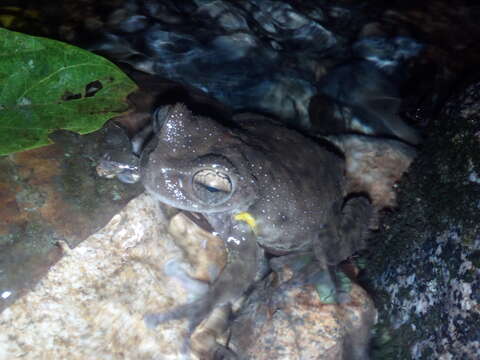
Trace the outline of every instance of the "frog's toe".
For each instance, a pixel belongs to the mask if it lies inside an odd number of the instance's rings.
[[[336,287],[334,282],[328,270],[323,271],[319,271],[314,274],[311,278],[311,280],[314,285],[321,302],[327,304],[333,304],[337,303]]]
[[[140,178],[140,176],[138,170],[134,169],[127,169],[117,174],[118,181],[119,180],[124,183],[129,184],[137,183]]]
[[[208,313],[209,309],[208,307],[209,303],[204,299],[200,299],[192,303],[187,303],[176,307],[167,311],[159,313],[147,313],[144,317],[144,322],[147,327],[152,329],[156,327],[160,324],[173,320],[177,320],[185,318],[189,318],[191,326],[189,327],[193,330],[201,321]]]
[[[314,285],[321,302],[327,304],[340,304],[348,302],[350,298],[349,294],[352,287],[352,282],[343,272],[331,270],[321,270],[313,274],[310,279]]]
[[[342,271],[336,271],[335,274],[335,280],[337,292],[337,299],[340,304],[346,303],[350,301],[351,300],[350,295],[350,293],[352,289],[352,280]]]
[[[215,350],[213,358],[215,360],[238,360],[239,358],[235,352],[234,352],[230,349],[222,345],[218,344]]]

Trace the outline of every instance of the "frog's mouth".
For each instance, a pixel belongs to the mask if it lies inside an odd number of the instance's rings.
[[[182,213],[194,223],[202,229],[208,232],[212,233],[214,230],[210,223],[208,221],[203,215],[204,214],[183,210],[179,210],[180,213]]]
[[[175,214],[182,213],[191,221],[196,225],[205,231],[212,233],[214,233],[214,228],[207,219],[202,213],[194,212],[175,208]],[[246,223],[250,228],[254,234],[258,235],[257,230],[258,232],[256,221],[254,217],[250,213],[246,212],[241,212],[234,215],[233,219],[237,221]]]

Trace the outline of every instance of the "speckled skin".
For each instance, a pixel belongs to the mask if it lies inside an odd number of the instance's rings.
[[[254,279],[257,265],[258,244],[268,252],[279,255],[293,252],[315,250],[321,268],[326,269],[328,265],[335,265],[363,247],[363,233],[367,226],[369,215],[369,202],[364,198],[355,198],[345,204],[344,158],[333,146],[315,141],[297,132],[255,115],[243,114],[235,119],[236,128],[227,127],[211,119],[195,116],[182,104],[162,108],[155,113],[156,147],[151,151],[145,150],[142,159],[142,178],[147,191],[160,201],[174,207],[203,214],[217,234],[225,240],[229,254],[228,264],[211,288],[208,302],[197,302],[192,310],[178,309],[173,313],[150,319],[153,324],[184,316],[199,317],[213,308],[240,297]],[[195,194],[193,175],[204,169],[215,169],[227,175],[231,183],[232,191],[225,201],[214,205],[204,203]],[[254,230],[243,221],[235,220],[235,215],[246,211],[257,221]],[[193,321],[192,326],[196,326],[200,319]]]
[[[147,190],[162,202],[177,208],[202,213],[219,233],[236,223],[232,218],[235,213],[250,212],[257,222],[257,242],[269,251],[280,254],[300,250],[309,250],[320,229],[324,228],[330,212],[342,205],[344,195],[344,162],[339,154],[322,146],[297,132],[268,121],[244,116],[236,121],[240,128],[229,129],[210,119],[195,117],[182,105],[176,105],[169,113],[158,135],[158,144],[145,163],[142,174],[143,182]],[[204,204],[196,199],[192,190],[192,176],[199,170],[216,166],[229,175],[233,186],[233,193],[227,201],[216,206]]]

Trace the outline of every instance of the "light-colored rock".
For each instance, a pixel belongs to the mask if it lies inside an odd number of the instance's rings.
[[[147,328],[142,317],[149,312],[158,312],[190,300],[204,293],[206,287],[189,279],[183,272],[175,269],[193,272],[183,260],[182,252],[175,244],[165,228],[166,219],[148,196],[142,195],[134,200],[102,230],[71,250],[65,245],[66,255],[52,268],[44,279],[29,293],[0,314],[0,359],[140,359],[180,359],[184,357],[180,353],[186,321],[174,321],[161,325],[154,330]],[[202,255],[202,247],[195,250]]]
[[[308,284],[289,286],[285,286],[285,281],[275,285],[276,280],[272,279],[273,283],[266,287],[259,287],[242,310],[240,316],[234,321],[230,342],[231,347],[250,360],[265,360],[269,359],[284,360],[298,359],[307,360],[351,360],[368,359],[370,332],[376,318],[376,312],[373,302],[366,292],[359,286],[354,283],[349,294],[350,300],[344,304],[322,304],[314,287]]]
[[[409,167],[416,155],[416,150],[411,146],[393,139],[377,138],[369,136],[354,134],[356,135],[344,135],[328,137],[345,153],[347,187],[349,193],[367,193],[376,209],[392,208],[396,206],[396,193],[395,186]]]
[[[162,312],[201,296],[207,291],[207,284],[222,269],[226,257],[222,242],[194,225],[192,221],[180,212],[168,220],[161,209],[145,194],[135,199],[103,229],[72,250],[63,245],[66,254],[31,292],[0,314],[0,359],[137,359],[199,359],[195,355],[190,357],[183,353],[187,324],[187,320],[175,320],[160,325],[154,329],[146,327],[143,318],[145,314]],[[269,317],[265,313],[268,308],[259,308],[263,315],[242,325],[243,330],[255,339],[242,349],[252,355],[252,359],[292,359],[299,355],[299,347],[316,354],[304,359],[342,359],[345,342],[359,341],[363,344],[369,336],[365,324],[370,324],[373,309],[371,301],[362,289],[355,286],[351,293],[351,302],[342,306],[322,305],[312,287],[292,287],[281,294],[274,288],[270,291],[287,300],[284,306]],[[229,311],[226,307],[216,309],[191,337],[191,348],[203,359],[208,359],[201,354],[209,354],[217,339],[225,342]]]

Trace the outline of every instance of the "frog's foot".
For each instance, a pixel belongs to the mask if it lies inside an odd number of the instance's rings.
[[[308,282],[314,286],[319,296],[321,302],[327,304],[343,304],[350,301],[350,292],[352,287],[352,283],[349,277],[335,267],[330,267],[326,270],[318,270],[312,273],[308,277]]]
[[[206,316],[212,307],[208,299],[208,285],[205,283],[189,276],[185,269],[182,267],[182,263],[173,258],[165,264],[164,269],[166,275],[174,278],[179,281],[186,290],[192,295],[196,296],[198,300],[178,306],[170,310],[160,313],[150,313],[144,316],[144,319],[146,326],[152,329],[165,322],[186,318],[190,319],[192,323],[197,323],[201,322],[201,318]]]
[[[215,300],[208,296],[196,301],[178,306],[171,310],[161,313],[150,313],[144,316],[144,322],[148,328],[153,329],[163,323],[173,320],[188,318],[189,320],[188,328],[182,346],[180,350],[182,354],[189,354],[191,350],[191,338],[196,328],[203,320],[207,318],[214,306]]]
[[[214,352],[213,356],[213,360],[238,360],[239,358],[237,354],[233,351],[227,347],[222,345],[218,344]]]
[[[352,287],[352,283],[349,277],[335,266],[329,266],[325,269],[322,269],[312,252],[306,252],[287,255],[271,259],[270,263],[272,270],[276,272],[281,278],[284,271],[287,267],[292,273],[289,278],[282,286],[288,288],[301,286],[307,284],[314,286],[319,296],[322,303],[328,304],[347,303],[350,299],[349,294]]]
[[[294,273],[291,279],[281,286],[289,287],[299,287],[307,284],[314,286],[319,296],[321,302],[327,304],[342,304],[351,300],[349,294],[352,287],[352,282],[349,277],[335,266],[329,266],[325,269],[319,266],[318,262],[314,260],[301,268],[298,272]]]
[[[123,183],[132,184],[137,182],[140,178],[139,168],[137,163],[139,159],[132,160],[128,163],[123,163],[111,160],[108,153],[100,160],[96,168],[97,175],[105,178],[110,179],[116,177]]]
[[[191,303],[180,305],[168,311],[160,313],[149,313],[144,316],[144,321],[147,327],[152,329],[163,323],[184,318],[189,318],[189,328],[188,326],[189,335],[191,335],[196,327],[208,316],[215,304],[215,299],[208,295]]]
[[[154,328],[160,324],[170,321],[187,318],[189,321],[183,352],[186,353],[190,347],[190,339],[198,325],[212,313],[215,309],[226,306],[230,307],[232,303],[241,297],[253,282],[256,274],[256,268],[250,264],[257,264],[257,243],[252,239],[248,239],[229,250],[228,262],[222,271],[210,286],[206,294],[200,298],[190,303],[183,304],[165,312],[161,313],[153,313],[147,314],[144,318],[146,326],[150,328]],[[182,279],[183,271],[175,271],[177,278]],[[192,281],[187,279],[187,283]]]

